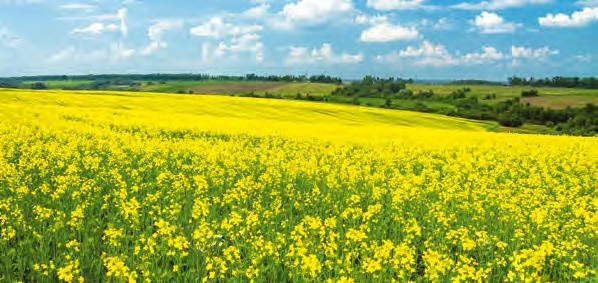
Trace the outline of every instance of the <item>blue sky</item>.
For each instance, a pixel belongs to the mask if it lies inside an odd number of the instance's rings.
[[[536,76],[570,75],[585,76],[598,76],[598,0],[573,1],[551,0],[288,0],[173,0],[166,1],[115,0],[0,0],[0,76],[56,74],[185,72],[220,74],[318,74],[323,73],[349,78],[357,78],[367,74],[408,77],[420,79],[459,79],[470,78],[502,80],[511,75]]]

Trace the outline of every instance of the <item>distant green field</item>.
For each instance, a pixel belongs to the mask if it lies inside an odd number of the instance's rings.
[[[461,89],[466,87],[471,89],[470,95],[474,95],[482,99],[489,95],[495,94],[497,99],[488,100],[488,103],[493,103],[517,97],[521,97],[521,92],[525,90],[535,89],[539,91],[539,97],[527,98],[522,99],[522,101],[535,105],[558,109],[566,108],[567,106],[574,107],[582,107],[589,103],[598,104],[598,90],[586,89],[562,88],[539,87],[511,86],[489,85],[462,85],[440,84],[410,84],[407,89],[416,90],[433,90],[436,95],[447,95],[456,90]]]
[[[268,94],[284,98],[294,98],[300,93],[304,98],[308,95],[315,97],[327,97],[330,102],[351,103],[354,98],[346,97],[331,97],[331,92],[338,87],[337,85],[320,83],[296,83],[249,81],[231,81],[211,80],[209,81],[174,81],[154,82],[140,81],[138,86],[130,85],[108,85],[107,90],[156,92],[177,93],[216,94],[241,95],[252,93],[257,96],[264,96]],[[532,87],[519,86],[479,85],[427,84],[408,84],[407,88],[415,91],[422,90],[433,90],[436,95],[447,95],[454,91],[467,87],[472,90],[467,95],[473,95],[490,104],[521,96],[522,91],[532,89]],[[555,109],[562,109],[568,107],[582,107],[589,103],[598,104],[598,90],[584,89],[538,87],[539,92],[540,97],[522,98],[522,101],[535,105]],[[439,102],[403,100],[392,100],[393,107],[405,109],[413,109],[418,104],[427,108],[440,109],[453,109],[452,105]],[[79,88],[83,89],[91,87],[94,81],[71,80],[63,81],[47,81],[43,82],[50,88]],[[385,100],[380,98],[360,98],[360,104],[370,106],[384,106]],[[34,83],[34,81],[25,81],[25,85]],[[487,97],[495,94],[495,98],[487,99]]]
[[[143,82],[140,91],[157,92],[187,92],[191,91],[196,93],[219,94],[228,94],[242,92],[246,90],[248,91],[266,89],[278,86],[281,83],[270,82],[238,81],[168,81],[163,83],[159,82]]]
[[[306,95],[308,94],[314,96],[329,96],[333,90],[339,86],[333,84],[315,83],[288,83],[276,88],[269,90],[267,92],[280,95],[283,97],[295,97],[297,94]],[[255,93],[262,96],[266,91],[260,91]]]
[[[62,80],[58,81],[44,81],[43,83],[50,88],[71,88],[94,83],[94,81],[78,80]],[[23,81],[25,82],[21,82],[26,85],[30,85],[34,83],[36,83],[36,81]]]

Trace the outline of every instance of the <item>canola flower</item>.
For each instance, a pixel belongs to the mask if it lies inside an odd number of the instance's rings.
[[[110,101],[125,102],[114,96],[95,97],[103,112],[87,109],[95,104],[70,99],[67,92],[63,98],[17,92],[15,100],[1,97],[0,124],[0,242],[0,282],[267,282],[596,282],[598,269],[598,140],[594,138],[533,136],[387,126],[394,138],[370,141],[317,139],[289,134],[298,128],[285,133],[258,134],[156,125],[146,117],[165,115],[134,110],[130,113],[115,111]],[[59,98],[70,107],[49,106]],[[34,106],[22,102],[37,95]],[[289,122],[285,127],[303,127]]]

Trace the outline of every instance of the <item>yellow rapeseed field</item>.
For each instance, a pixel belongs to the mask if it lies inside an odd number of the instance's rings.
[[[496,125],[427,114],[317,103],[225,97],[132,93],[0,90],[0,282],[251,282],[596,282],[598,274],[598,138],[503,134],[487,132]]]

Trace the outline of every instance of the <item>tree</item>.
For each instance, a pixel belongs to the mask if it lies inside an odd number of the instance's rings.
[[[48,89],[47,85],[44,83],[40,82],[36,82],[31,85],[31,89],[38,90],[43,90]]]

